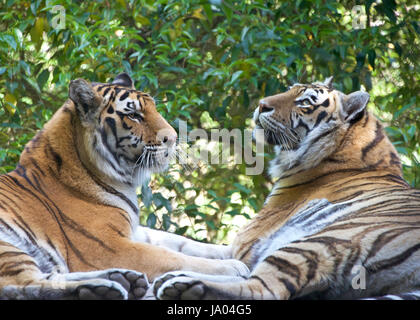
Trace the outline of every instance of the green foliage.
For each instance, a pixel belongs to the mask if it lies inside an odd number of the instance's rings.
[[[371,94],[370,108],[388,124],[387,131],[403,159],[405,178],[415,187],[420,187],[419,76],[419,8],[415,1],[382,0],[380,5],[368,0],[364,6],[367,15],[366,28],[356,30],[351,23],[358,17],[351,13],[356,2],[324,0],[306,1],[216,1],[162,1],[137,0],[99,1],[0,0],[0,172],[6,172],[13,169],[24,146],[62,104],[67,97],[69,81],[78,77],[105,82],[123,70],[136,79],[136,87],[153,95],[158,102],[158,108],[175,128],[182,119],[192,128],[238,128],[242,130],[249,126],[252,111],[261,97],[280,92],[294,82],[307,83],[333,75],[337,88],[347,93],[365,87]],[[221,165],[204,165],[188,170],[176,164],[167,174],[154,176],[151,182],[152,191],[145,186],[141,195],[141,222],[150,226],[172,231],[206,241],[224,242],[260,208],[272,185],[266,176],[246,176],[245,165]],[[53,9],[56,4],[65,8],[65,29],[52,28],[58,13]],[[369,26],[372,21],[380,21],[379,26]]]

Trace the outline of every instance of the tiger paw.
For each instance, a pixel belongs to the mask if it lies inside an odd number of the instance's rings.
[[[87,282],[78,286],[76,290],[76,297],[81,300],[123,300],[127,299],[127,291],[119,283],[112,281],[101,279],[95,279]]]
[[[142,298],[145,294],[149,286],[148,280],[145,274],[130,270],[118,269],[110,269],[108,275],[108,279],[117,282],[122,285],[124,289],[128,292],[128,299],[132,300],[136,300]]]
[[[173,273],[168,273],[159,278],[155,280],[154,285],[154,293],[156,298],[160,300],[197,300],[208,299],[207,288],[203,282],[197,279],[192,278],[187,276],[180,273],[175,272]]]
[[[242,262],[238,260],[232,259],[229,259],[225,260],[213,260],[214,263],[216,263],[216,267],[212,272],[208,272],[209,274],[224,275],[246,277],[248,276],[250,272],[247,266]]]

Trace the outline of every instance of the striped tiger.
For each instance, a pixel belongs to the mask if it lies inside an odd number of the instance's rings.
[[[154,282],[154,293],[160,299],[353,299],[381,296],[385,299],[400,298],[418,298],[420,290],[420,191],[411,188],[402,177],[401,163],[394,147],[386,136],[380,121],[366,109],[370,94],[359,91],[346,95],[333,88],[330,79],[308,85],[295,84],[286,92],[262,99],[254,114],[255,127],[264,129],[265,141],[275,146],[276,155],[270,164],[270,173],[276,182],[261,211],[249,224],[240,231],[233,243],[234,257],[246,263],[252,271],[248,277],[217,276],[178,271],[165,274]]]
[[[139,226],[136,188],[150,173],[163,171],[175,153],[177,136],[176,132],[156,110],[154,99],[148,94],[135,90],[132,79],[124,73],[117,76],[112,83],[91,83],[82,79],[72,80],[69,87],[69,98],[44,127],[25,147],[15,170],[0,177],[0,299],[138,299],[144,295],[149,285],[148,280],[171,270],[187,270],[216,274],[243,275],[249,272],[243,263],[232,259],[222,260],[231,256],[230,247],[203,244],[175,235]]]

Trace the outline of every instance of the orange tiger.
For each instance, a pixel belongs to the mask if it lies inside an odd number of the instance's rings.
[[[164,170],[175,153],[177,133],[156,110],[154,99],[148,94],[135,90],[132,79],[123,72],[110,84],[88,82],[82,79],[71,81],[69,89],[69,98],[44,127],[25,147],[16,170],[0,177],[0,299],[109,299],[142,298],[148,287],[148,280],[171,270],[188,270],[216,274],[244,275],[249,271],[244,264],[235,260],[220,260],[230,256],[230,247],[201,244],[175,235],[146,228],[138,225],[138,205],[136,189],[143,179],[152,173]]]
[[[381,122],[366,109],[370,94],[359,91],[346,95],[332,88],[330,77],[325,82],[306,85],[296,83],[286,92],[262,99],[254,114],[255,127],[264,130],[266,142],[275,146],[276,155],[270,166],[270,173],[276,182],[261,211],[237,236],[233,244],[234,257],[243,261],[249,266],[251,273],[247,278],[209,275],[181,271],[169,273],[155,280],[154,293],[160,299],[294,299],[298,298],[337,299],[355,299],[385,295],[385,299],[400,298],[411,299],[420,298],[420,191],[411,188],[402,177],[401,163],[394,147],[385,134]]]

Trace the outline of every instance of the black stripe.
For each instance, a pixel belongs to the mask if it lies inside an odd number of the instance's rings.
[[[369,253],[365,259],[365,262],[369,259],[374,256],[385,246],[390,242],[401,235],[401,234],[414,230],[420,229],[420,227],[404,227],[406,228],[402,228],[392,229],[381,233],[373,243],[369,252]]]
[[[106,123],[110,128],[115,139],[116,147],[118,147],[118,139],[117,132],[116,123],[115,119],[114,119],[110,117],[106,117],[105,120]]]
[[[29,156],[29,160],[31,163],[39,173],[43,176],[45,176],[45,175],[44,171],[40,168],[35,159],[34,159],[30,157]],[[60,165],[61,167],[61,164]]]
[[[401,165],[401,162],[399,158],[394,152],[390,152],[390,159],[391,157],[390,164],[391,164],[399,166]]]
[[[104,84],[99,87],[97,89],[98,92],[102,90],[103,88],[111,86],[108,84]]]
[[[369,120],[369,112],[366,112],[366,115],[365,120],[362,126],[362,127],[366,127],[367,124]]]
[[[36,266],[34,267],[38,268],[38,265],[32,260],[22,260],[24,261],[18,260],[19,261],[11,262],[7,262],[3,263],[0,267],[0,269],[5,269],[3,273],[7,273],[10,269],[10,271],[19,266],[26,265],[26,266],[29,265]]]
[[[109,87],[105,89],[106,90],[102,93],[103,97],[104,95],[105,97],[111,88]]]
[[[317,117],[316,121],[313,127],[313,128],[317,127],[320,123],[328,114],[326,111],[323,111],[319,113]]]
[[[126,99],[129,95],[129,91],[126,91],[125,93],[120,96],[119,100],[121,101]]]
[[[63,256],[62,254],[54,244],[48,236],[49,235],[45,235],[47,239],[47,243],[50,248],[55,252],[58,258],[61,258],[63,263],[64,263]],[[50,254],[50,260],[52,260],[52,256]],[[56,264],[58,264],[57,262]]]
[[[111,148],[108,142],[108,140],[107,131],[104,129],[106,128],[100,128],[100,132],[101,138],[103,144],[111,155],[118,165],[120,165],[120,161],[117,155]],[[116,172],[123,176],[126,174],[120,170],[110,161],[107,158],[103,157],[112,167]]]
[[[22,255],[27,255],[27,254],[23,252],[12,251],[8,251],[6,252],[0,253],[0,258],[3,259],[9,257],[14,257]]]
[[[123,194],[119,192],[110,186],[104,183],[89,170],[84,164],[81,160],[80,157],[79,153],[76,148],[76,152],[79,162],[83,167],[89,175],[101,188],[107,192],[112,194],[118,197],[122,200],[126,202],[135,213],[138,214],[138,209],[136,205],[132,202]]]
[[[60,171],[61,169],[62,163],[62,159],[60,155],[53,149],[48,140],[46,143],[46,149],[48,152],[52,157],[57,166],[57,170]]]
[[[10,196],[12,196],[20,200],[20,203],[11,198],[10,197],[3,193],[0,195],[1,197],[6,199],[8,203],[4,202],[2,203],[8,207],[6,208],[8,208],[12,207],[9,205],[12,204],[15,208],[20,209],[22,209],[21,208],[20,204],[24,203],[24,199],[19,195],[15,192],[15,191],[19,192],[20,191],[13,188],[10,188],[12,193]],[[0,188],[2,190],[4,190],[5,189]],[[5,190],[7,192],[9,191],[7,191]]]
[[[301,276],[299,268],[295,265],[284,259],[271,255],[264,260],[264,262],[269,263],[269,264],[274,266],[281,272],[287,274],[292,277],[296,279],[298,283],[300,280],[300,276]]]
[[[16,184],[36,198],[47,210],[52,216],[55,220],[62,233],[66,240],[66,242],[79,259],[84,263],[92,267],[96,267],[86,261],[81,253],[74,245],[68,236],[63,227],[63,223],[72,229],[80,233],[86,237],[97,242],[99,244],[106,249],[114,253],[114,250],[108,246],[99,239],[92,235],[76,223],[62,212],[58,207],[46,194],[43,189],[35,187],[32,182],[26,174],[25,167],[19,166],[20,171],[16,170],[14,171],[24,178],[32,187],[45,197],[45,199],[43,199],[35,194],[35,193],[21,184],[16,179],[12,177]],[[62,219],[59,222],[58,216]]]
[[[107,223],[108,227],[122,237],[127,237],[127,235],[123,234],[122,231],[113,225],[109,223],[108,224]]]
[[[314,251],[309,249],[305,249],[294,247],[284,247],[278,250],[289,253],[298,254],[302,256],[306,259],[307,270],[305,283],[301,285],[302,289],[307,284],[315,277],[318,267],[318,260],[319,262],[318,254]],[[293,242],[295,243],[299,243],[300,241],[298,240]]]
[[[284,278],[278,278],[279,281],[283,283],[286,288],[289,292],[290,293],[290,297],[292,297],[296,294],[297,290],[296,286],[293,284],[288,280]]]
[[[5,221],[1,218],[0,219],[0,228],[3,225],[7,231],[13,234],[16,238],[20,238],[17,232]]]
[[[259,277],[255,275],[251,276],[250,275],[249,279],[254,279],[260,282],[267,291],[274,297],[275,297],[275,295],[271,289],[270,291],[270,289],[266,283]]]
[[[365,113],[365,109],[363,110],[357,114],[351,119],[349,123],[350,123],[350,127],[351,126],[358,122],[364,117]]]
[[[243,254],[242,253],[238,260],[243,260],[246,255],[251,251],[252,247],[253,246],[249,246],[245,251]]]
[[[330,102],[329,103],[329,99],[328,97],[325,101],[320,104],[320,106],[325,107],[325,108],[328,107]]]
[[[380,125],[379,121],[376,121],[376,124],[375,137],[368,145],[363,148],[362,149],[362,160],[364,160],[370,150],[372,149],[380,142],[385,138],[384,133],[383,134],[381,123]]]
[[[1,276],[8,277],[12,277],[17,275],[28,270],[25,269],[20,269],[16,270],[7,272],[4,272],[0,273]]]
[[[312,150],[312,148],[311,147],[318,142],[318,141],[327,136],[338,129],[338,127],[335,127],[327,131],[316,137],[309,142],[309,146],[301,156],[299,160],[297,160],[295,164],[288,169],[289,170],[293,169],[297,167],[302,163],[301,161],[308,152]],[[296,174],[295,172],[294,174]]]
[[[294,129],[300,128],[298,127],[303,127],[306,131],[306,133],[310,131],[310,129],[306,123],[304,123],[304,122],[300,117],[297,127]]]
[[[335,127],[331,129],[318,136],[309,143],[314,144],[317,142],[321,139],[329,135],[338,129],[338,127]]]
[[[36,243],[36,237],[32,230],[23,220],[19,220],[23,225],[23,226],[14,219],[13,218],[13,223],[24,232],[26,236],[30,241],[31,243],[35,245]]]
[[[329,172],[324,174],[322,174],[314,178],[301,183],[296,184],[288,186],[281,187],[276,189],[276,190],[280,190],[298,187],[315,182],[317,180],[333,174],[342,173],[347,173],[354,172],[355,174],[356,175],[365,173],[370,170],[367,168],[358,168],[354,169],[348,168],[350,169],[342,169],[334,171]],[[280,180],[290,177],[290,175],[283,177]],[[397,177],[401,180],[404,181],[401,177]],[[396,177],[398,176],[393,176]]]

